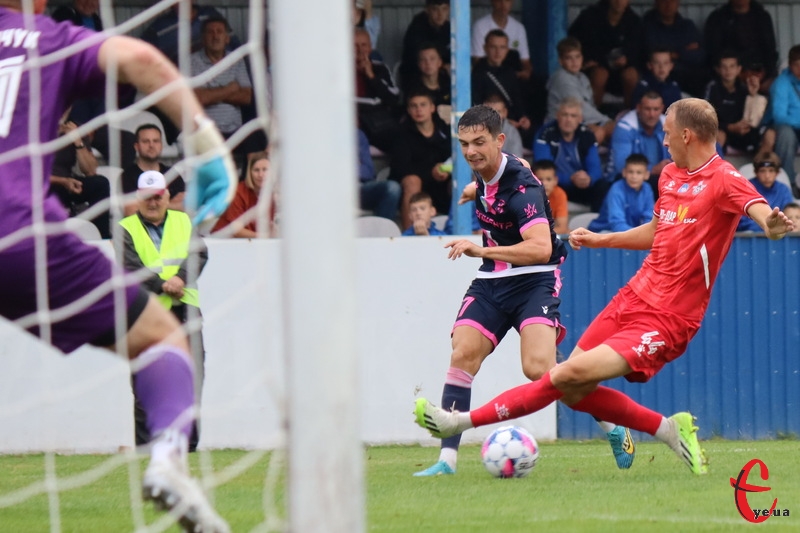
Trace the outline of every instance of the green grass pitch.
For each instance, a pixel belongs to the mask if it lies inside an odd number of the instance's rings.
[[[503,480],[493,478],[482,468],[478,446],[463,447],[456,476],[417,479],[410,474],[431,464],[439,452],[434,448],[391,446],[370,447],[365,450],[367,526],[369,532],[602,532],[736,531],[756,527],[762,530],[800,531],[800,442],[793,440],[746,442],[714,440],[702,443],[710,458],[710,475],[695,478],[663,443],[639,443],[635,463],[630,471],[618,471],[605,441],[543,443],[537,466],[528,478]],[[116,466],[111,463],[106,474],[86,485],[62,491],[58,496],[61,532],[134,532],[131,497],[130,467],[121,460]],[[241,461],[253,460],[254,464],[215,490],[216,506],[235,531],[251,531],[264,521],[264,489],[269,457],[255,457],[242,451],[216,451],[205,457],[216,471]],[[749,494],[752,507],[770,507],[773,498],[778,498],[777,508],[789,512],[789,516],[772,517],[761,525],[747,524],[737,512],[729,478],[736,477],[745,463],[756,457],[769,466],[769,479],[762,482],[757,468],[749,475],[749,484],[771,486],[770,492]],[[51,531],[48,495],[42,493],[17,504],[0,508],[0,531],[33,533]],[[18,491],[45,480],[44,455],[0,456],[0,504]],[[56,456],[54,469],[59,480],[74,480],[109,460],[109,456]],[[274,506],[283,510],[285,495],[280,485],[274,494]],[[144,523],[153,523],[161,517],[145,505]],[[192,455],[192,471],[198,472],[200,457]],[[179,531],[174,525],[166,531]],[[137,465],[144,468],[144,458]]]

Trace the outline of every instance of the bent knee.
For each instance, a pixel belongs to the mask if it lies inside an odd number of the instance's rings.
[[[524,363],[522,369],[524,374],[529,380],[534,381],[541,379],[549,370],[555,366],[555,361],[547,360],[542,359],[542,360],[529,361]]]

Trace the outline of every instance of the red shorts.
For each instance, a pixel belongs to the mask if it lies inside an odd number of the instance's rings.
[[[618,293],[592,322],[577,343],[578,347],[585,351],[603,344],[608,345],[625,359],[633,371],[624,377],[630,382],[645,382],[652,378],[667,363],[681,356],[700,327],[700,323],[687,320],[668,311],[656,309],[643,301],[626,285]]]

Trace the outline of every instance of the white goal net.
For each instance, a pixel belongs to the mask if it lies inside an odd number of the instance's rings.
[[[282,104],[278,129],[271,122],[271,86],[265,44],[267,14],[265,1],[251,0],[247,6],[218,6],[242,43],[191,83],[198,87],[240,60],[247,61],[252,82],[255,115],[226,140],[235,148],[253,133],[270,129],[271,174],[260,196],[257,225],[268,228],[274,183],[280,168],[282,239],[255,240],[246,246],[224,239],[207,239],[209,263],[199,280],[202,316],[186,322],[187,334],[202,328],[205,341],[205,380],[200,408],[200,443],[192,472],[215,501],[225,501],[231,491],[258,490],[259,509],[247,509],[246,531],[358,531],[363,528],[362,467],[356,419],[353,278],[353,195],[346,185],[355,174],[352,96],[350,2],[318,0],[304,6],[289,0],[272,0],[273,66],[285,77],[276,83],[276,101]],[[64,493],[88,488],[123,469],[128,480],[130,517],[121,531],[165,531],[175,525],[169,514],[152,519],[141,497],[142,452],[134,447],[130,369],[124,357],[111,357],[100,349],[84,347],[67,357],[19,329],[19,325],[0,318],[0,454],[22,454],[36,461],[42,452],[40,474],[0,493],[0,523],[6,511],[46,496],[48,513],[36,526],[54,531],[74,529],[77,524],[64,521]],[[112,239],[94,243],[110,256],[121,259],[119,220],[134,194],[123,195],[118,172],[124,165],[122,134],[155,104],[162,93],[141,97],[128,107],[120,108],[115,74],[110,73],[105,92],[105,112],[81,125],[74,134],[83,136],[110,125],[108,152],[99,156],[110,181],[111,198],[93,205],[74,217],[86,223],[110,208]],[[154,20],[177,5],[178,69],[189,77],[192,28],[190,2],[164,0],[145,8],[118,5],[102,0],[98,9],[106,33],[138,36]],[[61,454],[113,454],[78,472],[62,473]],[[26,319],[47,321],[85,308],[87,301],[57,310],[47,309],[47,290],[38,291],[39,312]],[[292,51],[289,27],[320,38],[312,48]],[[39,212],[28,234],[43,235],[64,230],[44,222]],[[70,142],[63,138],[44,145],[28,143],[31,153],[59,150]],[[167,178],[186,172],[186,152],[179,141],[174,170]],[[244,451],[218,465],[213,451],[227,447]],[[255,474],[260,481],[255,489],[242,489],[236,481]],[[308,129],[320,143],[313,161],[308,157]],[[37,262],[37,287],[46,287],[45,260]],[[99,289],[119,293],[117,308],[124,307],[119,282]],[[116,319],[118,335],[127,329],[123,312]],[[315,101],[314,125],[308,123],[308,101]],[[65,49],[42,61],[64,58],[75,50]],[[0,250],[14,244],[14,239],[0,238]],[[32,84],[32,93],[54,90]],[[345,185],[331,192],[331,180]]]

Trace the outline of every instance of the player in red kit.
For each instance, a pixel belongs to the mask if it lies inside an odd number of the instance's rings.
[[[691,98],[672,103],[666,115],[664,144],[669,150],[674,162],[665,167],[659,179],[659,196],[651,222],[624,232],[597,234],[581,228],[570,233],[570,243],[575,249],[608,247],[651,251],[638,271],[588,327],[568,360],[550,370],[539,380],[507,391],[480,408],[464,413],[437,408],[424,399],[416,400],[416,422],[440,438],[472,428],[530,414],[558,400],[576,410],[591,413],[594,417],[648,433],[671,447],[696,475],[707,473],[707,461],[699,445],[691,413],[683,412],[667,418],[637,403],[623,393],[600,385],[603,381],[623,376],[634,382],[647,382],[668,362],[682,355],[701,324],[717,274],[729,249],[741,214],[749,215],[770,239],[780,239],[795,226],[778,208],[772,209],[752,185],[716,153],[715,138],[718,121],[713,107],[704,100]]]

